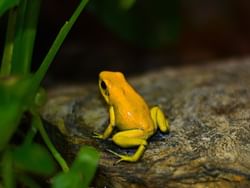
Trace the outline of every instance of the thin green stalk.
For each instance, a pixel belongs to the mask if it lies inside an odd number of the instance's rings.
[[[37,132],[37,128],[35,126],[31,126],[31,127],[25,137],[24,144],[24,145],[28,145],[32,144],[34,138]]]
[[[44,77],[50,65],[58,51],[64,40],[74,24],[79,16],[83,9],[86,5],[88,1],[89,0],[82,0],[77,8],[71,17],[70,20],[65,23],[59,32],[49,51],[46,56],[38,70],[35,74],[34,81],[36,86],[39,87],[40,83]],[[36,90],[39,88],[35,88]]]
[[[9,11],[7,29],[6,33],[6,37],[3,54],[1,66],[1,71],[0,75],[3,76],[7,76],[10,74],[11,70],[12,61],[13,55],[14,42],[15,32],[16,22],[17,14],[17,10],[14,8],[13,8]]]
[[[58,151],[56,149],[49,138],[46,131],[45,130],[42,123],[41,119],[37,113],[33,113],[33,126],[34,124],[40,133],[45,143],[50,151],[61,167],[64,172],[68,172],[69,168],[66,162],[62,157]]]
[[[86,5],[88,1],[89,0],[82,0],[77,8],[71,17],[69,21],[65,23],[59,32],[49,51],[38,70],[35,74],[33,78],[33,82],[32,86],[30,93],[35,93],[38,89],[42,80],[44,77],[50,65],[59,49],[67,35],[76,21],[83,9]],[[65,160],[64,160],[51,142],[44,128],[41,120],[37,113],[33,113],[33,118],[34,124],[37,128],[41,135],[44,141],[54,157],[57,161],[63,170],[64,172],[68,172],[69,168]]]

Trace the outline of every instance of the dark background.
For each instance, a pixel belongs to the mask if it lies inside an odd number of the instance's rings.
[[[166,66],[173,67],[177,67],[192,64],[200,64],[212,62],[223,59],[249,56],[250,48],[250,1],[246,0],[163,0],[138,0],[128,7],[123,4],[126,0],[90,0],[87,7],[83,12],[70,32],[52,65],[45,80],[46,84],[56,84],[62,82],[79,83],[83,84],[88,81],[96,81],[98,73],[102,70],[118,70],[123,72],[127,75],[136,75],[154,69],[159,69]],[[34,60],[34,70],[41,62],[59,30],[66,20],[70,17],[80,1],[74,0],[43,0],[42,5],[37,36]]]

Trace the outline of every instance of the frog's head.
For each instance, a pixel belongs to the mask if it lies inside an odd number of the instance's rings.
[[[108,104],[111,104],[113,99],[111,97],[112,94],[112,97],[116,97],[116,95],[119,95],[120,87],[122,87],[123,84],[126,83],[124,76],[122,73],[118,72],[102,71],[99,75],[99,87],[100,91],[103,96],[105,100]]]

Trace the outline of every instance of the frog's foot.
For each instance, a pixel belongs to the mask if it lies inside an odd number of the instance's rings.
[[[121,155],[116,153],[112,151],[111,153],[115,154],[116,156],[120,157],[120,160],[116,162],[118,163],[124,161],[135,162],[139,160],[146,148],[147,142],[146,140],[145,140],[147,136],[143,130],[139,129],[131,129],[133,130],[128,130],[119,132],[115,134],[112,138],[113,142],[117,144],[119,146],[125,148],[129,148],[139,146],[139,147],[133,155],[129,156],[125,155]]]
[[[121,162],[122,161],[133,162],[137,162],[140,158],[145,149],[146,149],[144,145],[141,145],[138,149],[135,154],[131,156],[127,155],[122,155],[115,152],[111,150],[108,149],[106,150],[113,154],[119,157],[120,159],[113,164],[117,164]]]
[[[131,156],[126,155],[122,155],[115,152],[111,150],[108,149],[106,150],[113,154],[119,157],[120,159],[115,162],[114,164],[117,164],[121,162],[122,161],[137,162],[133,160]]]
[[[151,107],[150,113],[151,111],[151,116],[155,125],[156,128],[158,126],[160,128],[161,132],[165,132],[169,131],[169,124],[167,119],[161,109],[157,106],[156,106],[152,108]]]
[[[117,164],[121,162],[122,161],[126,161],[126,158],[129,156],[119,154],[111,150],[107,149],[107,151],[119,157],[120,159],[115,162],[114,164]]]
[[[101,134],[94,132],[93,134],[95,135],[92,136],[93,138],[104,139],[104,136]]]

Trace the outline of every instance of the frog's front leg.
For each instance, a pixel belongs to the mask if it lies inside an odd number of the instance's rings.
[[[111,134],[115,126],[115,115],[113,106],[110,106],[109,110],[110,122],[108,126],[105,130],[103,134],[95,133],[94,134],[96,135],[92,136],[95,138],[104,139],[108,138]]]
[[[123,161],[135,162],[139,160],[146,148],[147,142],[145,139],[145,134],[143,130],[139,129],[132,129],[134,130],[129,130],[120,132],[116,134],[112,137],[113,142],[114,142],[118,145],[124,148],[128,148],[136,146],[140,146],[139,147],[136,152],[132,155],[131,156],[118,154],[110,150],[109,151],[119,157],[120,157],[120,161],[119,159],[116,163]]]
[[[155,126],[157,127],[158,126],[160,128],[161,132],[167,132],[169,130],[169,126],[168,121],[165,116],[161,109],[157,106],[156,106],[152,108],[151,107],[150,113],[151,111],[151,116]]]

